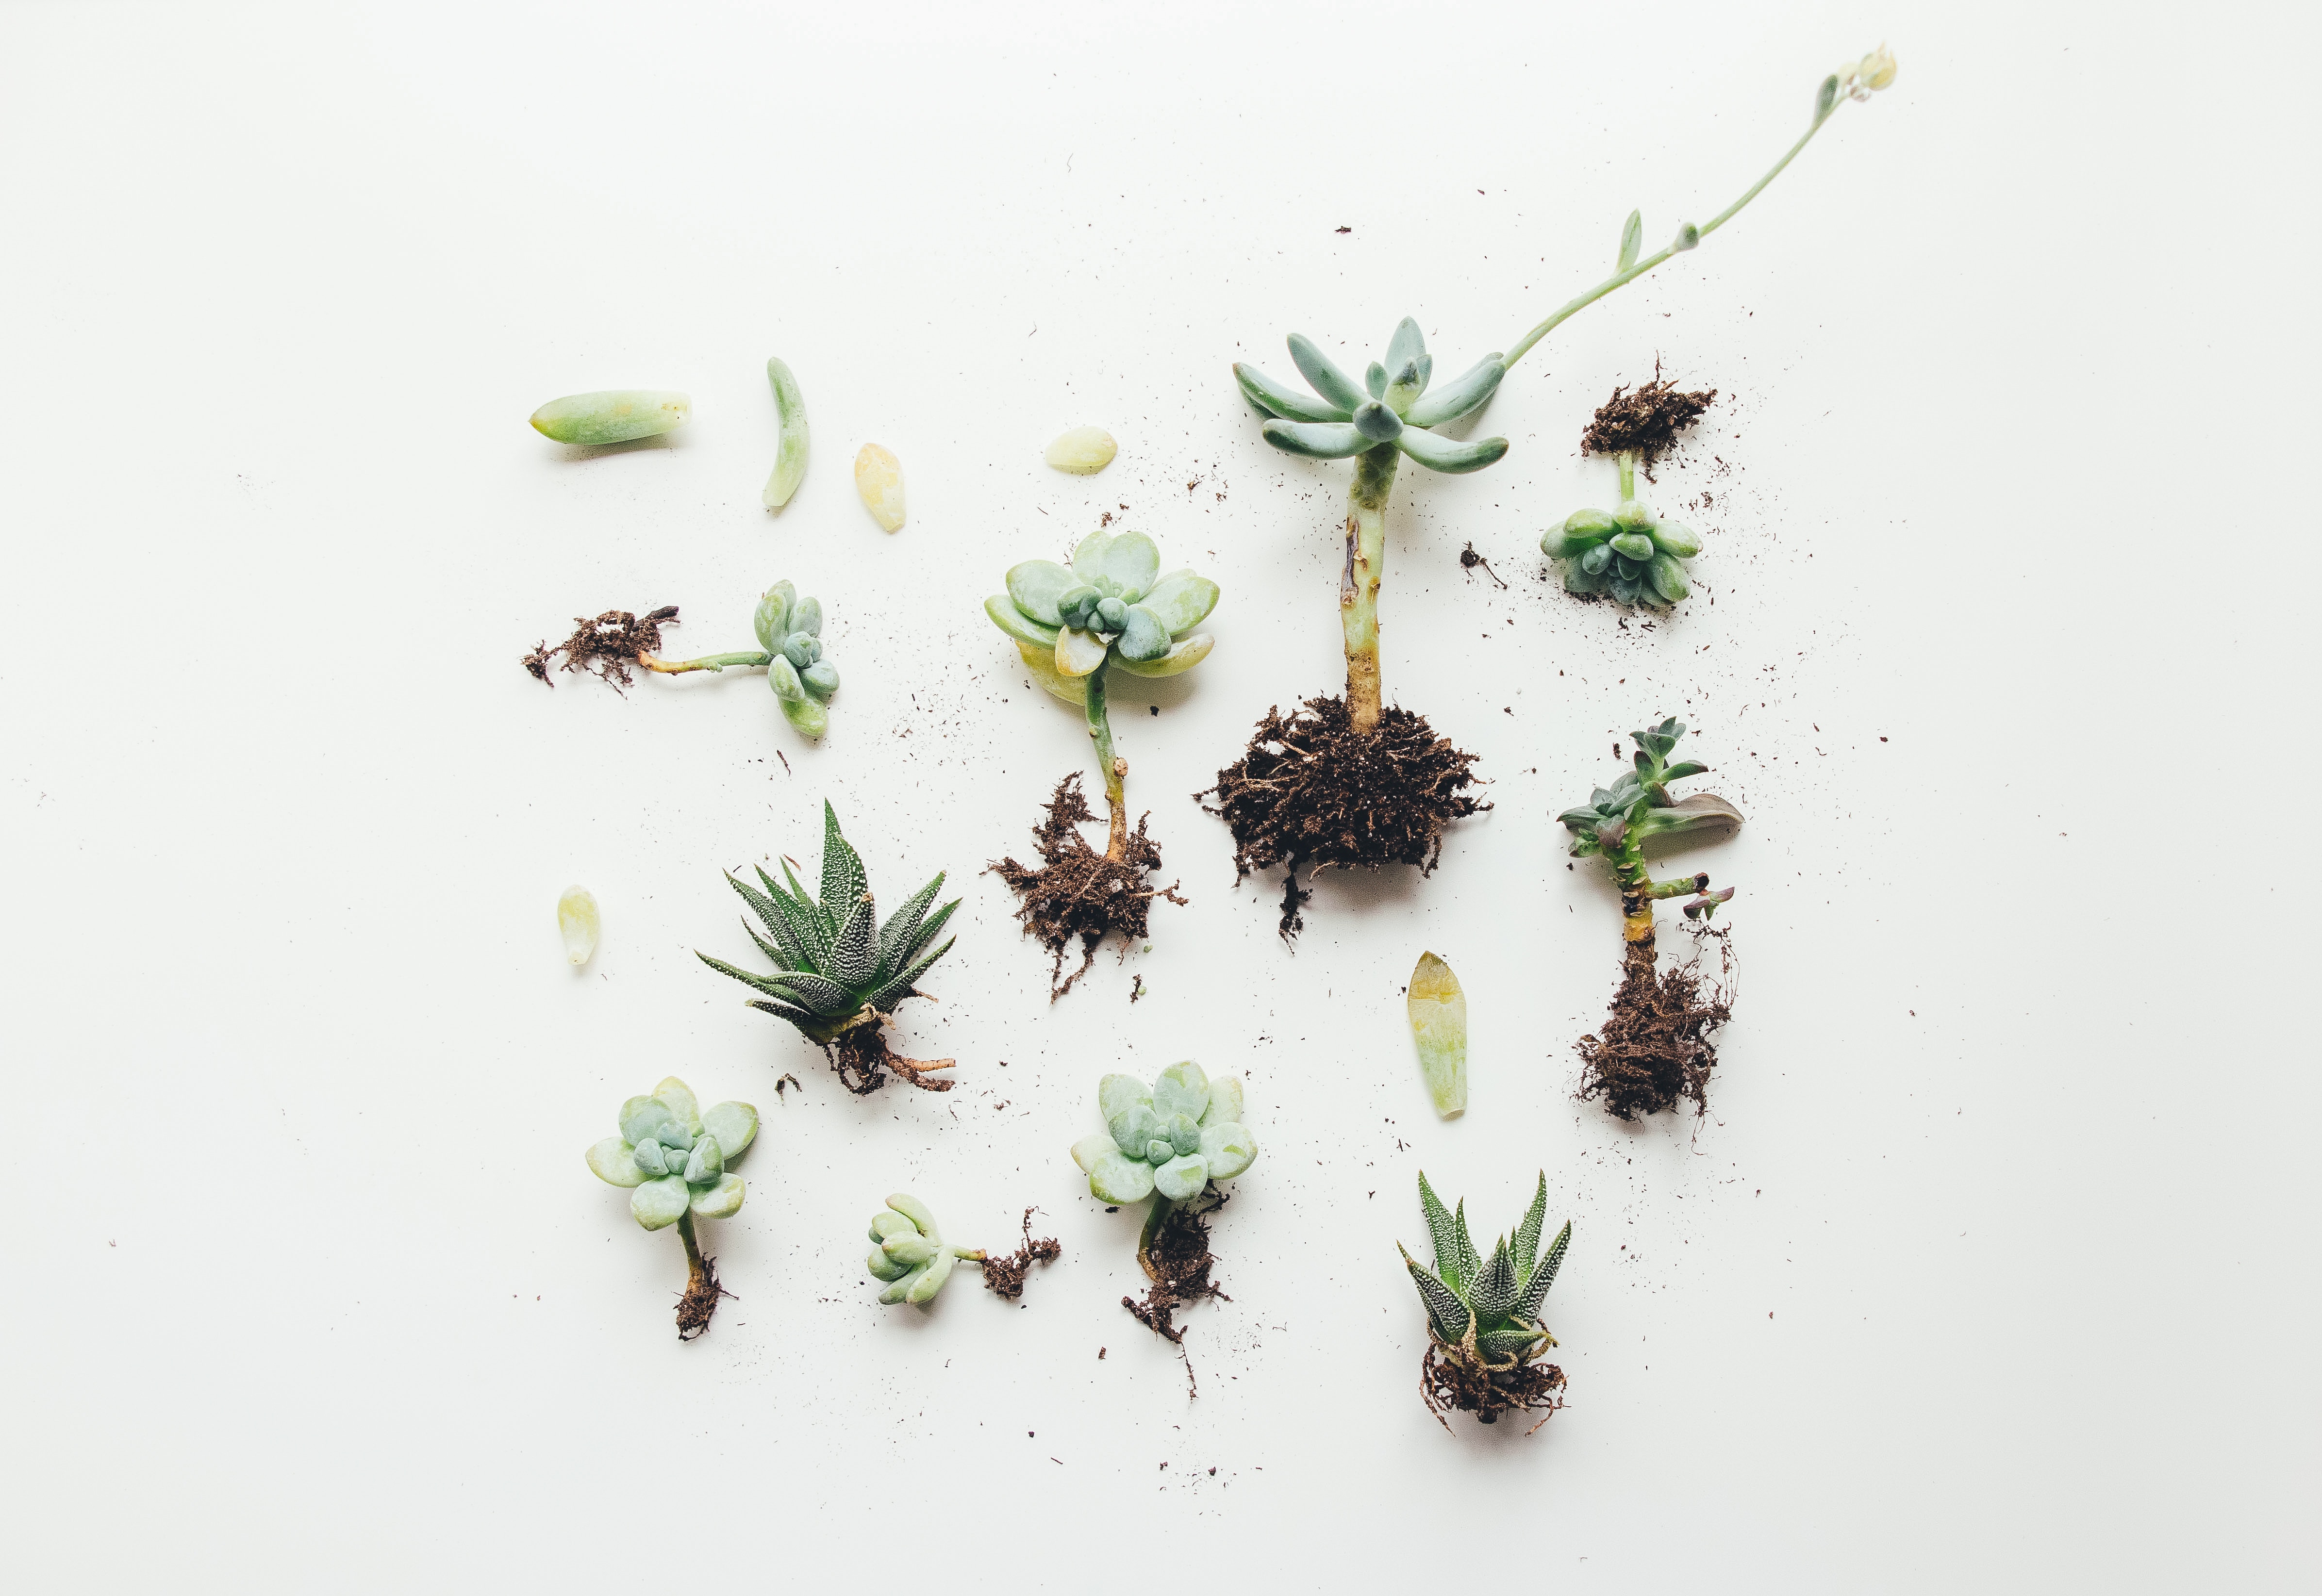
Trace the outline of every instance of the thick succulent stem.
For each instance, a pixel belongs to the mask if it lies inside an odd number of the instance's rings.
[[[1528,333],[1505,357],[1504,364],[1510,367],[1559,324],[1598,299],[1658,267],[1681,251],[1676,242],[1668,247],[1619,271],[1592,289],[1568,303]],[[1740,212],[1790,163],[1844,99],[1835,96],[1826,108],[1820,109],[1807,130],[1771,169],[1731,205],[1697,229],[1694,241],[1707,237]]]
[[[637,656],[638,663],[649,670],[664,673],[682,673],[698,670],[720,671],[728,667],[764,667],[770,665],[772,656],[765,652],[748,651],[717,654],[682,661],[664,660],[649,652],[641,652]]]
[[[1621,891],[1623,917],[1623,935],[1628,962],[1650,964],[1656,961],[1654,898],[1669,894],[1657,892],[1641,859],[1629,852],[1614,862],[1614,871]]]
[[[1392,444],[1380,444],[1358,455],[1345,524],[1345,557],[1340,599],[1347,671],[1346,698],[1353,731],[1367,735],[1376,729],[1382,711],[1377,607],[1385,551],[1384,519],[1400,454]]]
[[[1110,812],[1107,858],[1118,862],[1124,857],[1127,837],[1125,795],[1126,761],[1114,754],[1109,721],[1105,681],[1109,667],[1102,665],[1085,679],[1084,698],[1087,727],[1104,780]]]
[[[689,1268],[689,1296],[699,1289],[707,1266],[698,1243],[692,1214],[689,1211],[680,1215],[677,1227],[687,1254]]]
[[[1635,479],[1637,458],[1634,451],[1621,451],[1616,456],[1619,470],[1619,499],[1624,503],[1635,497]]]
[[[1161,1278],[1151,1260],[1150,1250],[1154,1239],[1176,1205],[1169,1199],[1156,1192],[1140,1234],[1138,1251],[1138,1263],[1148,1278],[1157,1282]]]

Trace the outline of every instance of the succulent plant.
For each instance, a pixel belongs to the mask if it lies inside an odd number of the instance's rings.
[[[1243,1124],[1243,1084],[1237,1077],[1223,1077],[1212,1083],[1197,1062],[1187,1061],[1167,1067],[1150,1086],[1126,1073],[1107,1073],[1099,1083],[1099,1104],[1107,1126],[1106,1134],[1083,1138],[1071,1149],[1075,1162],[1088,1174],[1091,1195],[1111,1204],[1131,1204],[1157,1192],[1164,1202],[1185,1202],[1200,1193],[1209,1182],[1230,1180],[1245,1171],[1257,1156],[1257,1145]]]
[[[1539,1245],[1548,1201],[1542,1171],[1533,1202],[1512,1238],[1501,1236],[1488,1257],[1480,1254],[1470,1236],[1462,1201],[1448,1213],[1422,1172],[1418,1181],[1422,1212],[1433,1245],[1432,1267],[1422,1266],[1397,1244],[1429,1318],[1431,1348],[1425,1362],[1431,1407],[1440,1394],[1447,1405],[1473,1410],[1486,1423],[1514,1408],[1546,1405],[1549,1392],[1563,1385],[1560,1371],[1533,1367],[1557,1343],[1539,1317],[1570,1239],[1568,1221],[1543,1251]]]
[[[721,1291],[712,1262],[702,1255],[695,1235],[694,1219],[730,1218],[743,1204],[745,1182],[728,1168],[753,1144],[758,1126],[757,1110],[747,1103],[725,1102],[701,1111],[691,1090],[681,1079],[665,1078],[651,1095],[630,1098],[621,1108],[617,1134],[590,1146],[585,1156],[590,1169],[604,1181],[631,1190],[630,1210],[641,1227],[649,1231],[677,1226],[689,1260],[689,1286],[679,1305],[680,1338],[691,1339],[706,1328]]]
[[[885,1208],[873,1217],[869,1234],[873,1245],[866,1263],[871,1274],[888,1284],[878,1298],[882,1304],[909,1303],[919,1306],[932,1300],[947,1281],[956,1260],[982,1260],[983,1252],[944,1244],[930,1209],[906,1193],[889,1195]]]
[[[1564,811],[1557,818],[1574,835],[1569,852],[1573,858],[1604,857],[1622,889],[1628,942],[1650,944],[1654,937],[1653,901],[1692,892],[1698,895],[1683,907],[1687,918],[1706,920],[1734,895],[1732,888],[1710,893],[1706,872],[1661,882],[1652,881],[1643,861],[1643,847],[1650,839],[1707,832],[1727,834],[1743,823],[1742,814],[1723,798],[1708,793],[1677,801],[1670,798],[1667,784],[1705,772],[1709,767],[1691,761],[1669,764],[1667,759],[1687,729],[1672,716],[1652,729],[1632,734],[1639,747],[1632,769],[1608,788],[1595,788],[1588,802]]]
[[[1567,561],[1563,585],[1577,595],[1606,592],[1622,604],[1675,605],[1691,592],[1684,563],[1699,552],[1702,542],[1692,530],[1678,523],[1660,520],[1635,494],[1636,455],[1626,451],[1618,456],[1622,497],[1615,510],[1581,509],[1542,536],[1540,548],[1550,559]]]
[[[957,907],[957,898],[929,912],[946,877],[940,872],[882,925],[862,861],[843,835],[831,804],[827,801],[820,899],[809,894],[785,857],[785,888],[762,868],[755,868],[760,888],[727,874],[727,880],[767,929],[763,936],[745,919],[743,924],[760,951],[776,965],[775,974],[761,975],[698,952],[703,962],[763,994],[748,1005],[792,1024],[808,1040],[829,1052],[851,1090],[864,1093],[879,1085],[881,1068],[892,1068],[928,1090],[948,1090],[951,1081],[923,1080],[923,1072],[949,1066],[952,1061],[924,1062],[890,1055],[878,1031],[897,1004],[918,994],[915,982],[955,944],[955,937],[928,950]]]
[[[827,704],[840,685],[836,667],[825,655],[819,636],[823,610],[817,598],[799,598],[791,582],[779,581],[762,596],[753,617],[762,650],[736,651],[680,661],[660,657],[660,626],[675,623],[677,608],[664,606],[640,619],[630,612],[608,611],[593,623],[581,621],[573,636],[553,651],[544,644],[523,661],[535,678],[547,682],[549,662],[558,652],[566,655],[565,670],[593,667],[617,686],[628,685],[628,661],[659,673],[721,672],[729,668],[763,668],[784,715],[800,734],[818,739],[827,729]]]
[[[1047,559],[1024,561],[1007,571],[1005,593],[986,599],[985,613],[1014,643],[1035,679],[1051,694],[1083,708],[1111,807],[1110,858],[1120,859],[1127,825],[1124,794],[1126,762],[1114,755],[1107,704],[1107,679],[1114,669],[1142,677],[1173,677],[1196,666],[1214,646],[1212,634],[1194,631],[1214,607],[1220,593],[1217,584],[1186,569],[1161,575],[1158,546],[1141,531],[1092,533],[1076,546],[1070,568]]]

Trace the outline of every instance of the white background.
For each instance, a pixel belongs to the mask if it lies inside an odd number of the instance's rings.
[[[2316,1578],[2312,1043],[2304,1011],[2310,668],[2314,25],[2304,13],[2053,5],[644,7],[12,7],[0,12],[0,485],[8,622],[0,734],[10,1220],[2,1241],[10,1572],[85,1589],[784,1588],[859,1579],[972,1589],[1526,1582],[1612,1591],[2292,1590]],[[1266,449],[1227,373],[1303,330],[1358,369],[1407,312],[1453,372],[1604,275],[1632,205],[1650,247],[1736,196],[1803,127],[1819,76],[1887,38],[1902,68],[1709,244],[1573,320],[1516,368],[1484,421],[1514,447],[1479,476],[1402,475],[1383,598],[1387,691],[1482,758],[1495,809],[1454,831],[1437,874],[1325,883],[1294,954],[1195,803],[1263,708],[1338,686],[1335,527],[1348,470]],[[987,861],[1026,849],[1038,800],[1088,756],[1076,716],[1028,686],[977,606],[1010,562],[1063,552],[1107,507],[1224,585],[1210,661],[1119,714],[1132,788],[1190,901],[1056,1006]],[[1616,971],[1616,905],[1549,817],[1621,768],[1613,744],[1669,712],[1751,825],[1695,862],[1730,884],[1742,994],[1707,1117],[1623,1127],[1569,1096]],[[891,904],[942,868],[966,902],[899,1041],[959,1060],[957,1091],[856,1098],[691,952],[748,953],[720,869],[815,849],[829,797]],[[1246,1076],[1262,1155],[1215,1228],[1228,1302],[1190,1313],[1193,1372],[1127,1317],[1136,1216],[1103,1214],[1066,1160],[1102,1073],[1189,1057]],[[1571,1404],[1540,1434],[1437,1427],[1416,1391],[1422,1320],[1394,1244],[1419,1245],[1418,1169],[1498,1232],[1542,1170],[1574,1245],[1549,1306]],[[1576,442],[1591,407],[1654,362],[1723,396],[1659,501],[1712,497],[1694,601],[1652,627],[1544,583],[1540,531],[1612,489]],[[682,1256],[580,1163],[624,1099],[671,1072],[764,1112],[743,1212],[707,1233],[737,1300],[695,1345],[671,1331]],[[601,607],[681,604],[680,652],[745,647],[754,596],[782,576],[822,597],[843,686],[822,747],[798,741],[755,677],[540,688],[517,656]],[[957,1240],[1000,1242],[1028,1204],[1066,1251],[1011,1307],[960,1277],[929,1315],[873,1306],[862,1227],[891,1189],[926,1198]],[[1431,946],[1471,995],[1474,1112],[1441,1125],[1419,1089],[1399,988]],[[584,455],[525,426],[547,397],[614,385],[687,389],[697,420],[666,442]],[[790,510],[762,512],[775,352],[804,385],[816,454]],[[847,463],[867,438],[901,457],[911,518],[890,538],[855,500]],[[604,904],[604,947],[578,976],[562,962],[551,909],[571,880]],[[1100,478],[1049,472],[1041,447],[1083,422],[1121,441]],[[1470,540],[1510,587],[1462,573]]]

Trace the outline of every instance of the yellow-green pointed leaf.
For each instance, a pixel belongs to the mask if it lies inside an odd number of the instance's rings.
[[[1439,1116],[1447,1118],[1463,1114],[1467,1103],[1467,1020],[1465,995],[1451,968],[1432,952],[1423,952],[1414,970],[1408,990],[1407,1011],[1417,1045],[1423,1079]]]

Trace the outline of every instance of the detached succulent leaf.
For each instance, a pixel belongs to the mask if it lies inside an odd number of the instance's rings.
[[[1467,1014],[1464,992],[1449,964],[1430,951],[1422,953],[1407,988],[1407,1014],[1418,1049],[1423,1080],[1439,1117],[1448,1119],[1463,1113],[1467,1107]]]

